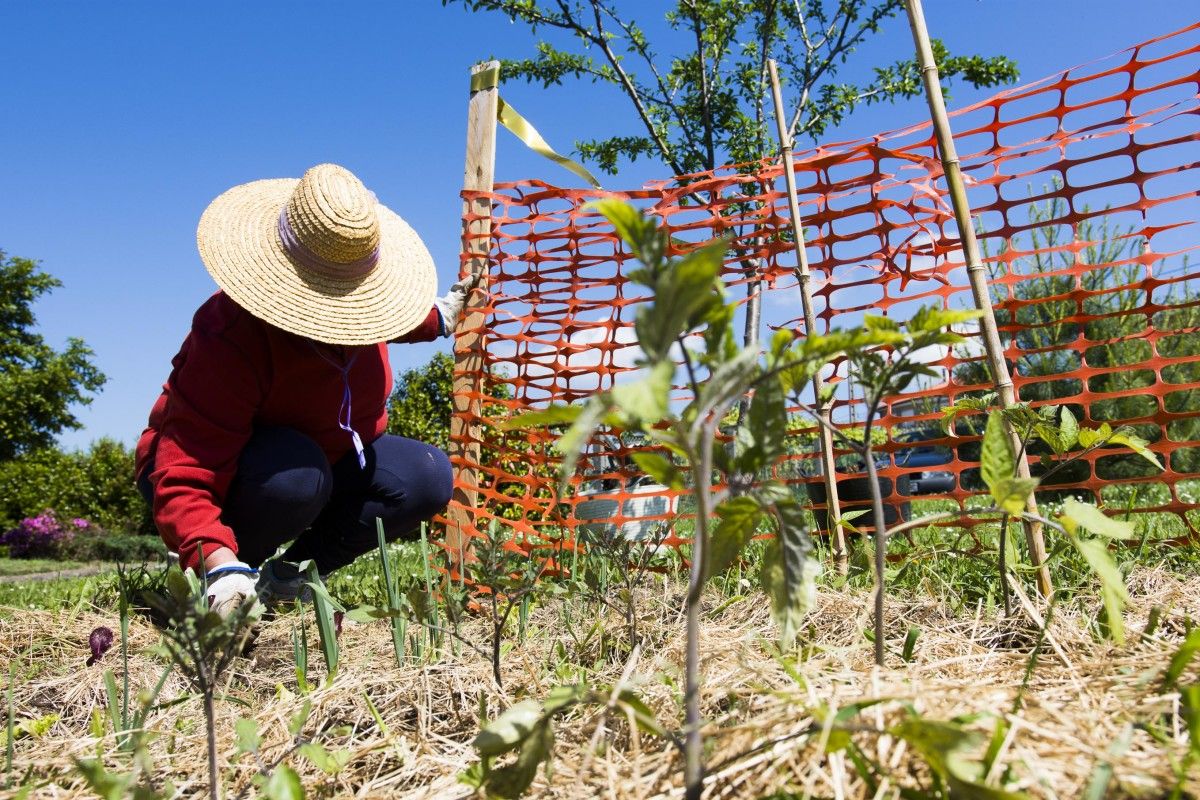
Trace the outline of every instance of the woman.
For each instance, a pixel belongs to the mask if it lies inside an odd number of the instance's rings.
[[[262,180],[234,187],[213,201],[201,217],[197,236],[201,258],[220,290],[200,307],[137,446],[138,486],[151,505],[160,535],[185,567],[206,571],[212,607],[224,616],[249,597],[295,598],[303,585],[295,564],[311,558],[323,575],[336,570],[376,545],[376,518],[382,519],[388,540],[405,536],[447,505],[453,484],[447,455],[433,446],[385,433],[387,400],[393,385],[386,343],[429,341],[452,333],[475,279],[460,280],[445,297],[435,299],[436,273],[432,258],[415,232],[343,167],[326,163],[309,169],[301,179]]]

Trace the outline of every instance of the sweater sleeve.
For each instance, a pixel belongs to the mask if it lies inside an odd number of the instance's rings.
[[[442,316],[435,305],[423,321],[411,331],[390,341],[394,344],[424,342],[433,341],[443,335],[450,335],[442,332]]]
[[[169,382],[170,393],[159,434],[151,480],[155,487],[153,509],[155,522],[165,543],[179,553],[182,567],[194,567],[211,552],[223,546],[238,551],[233,531],[219,520],[224,499],[236,471],[238,459],[253,430],[253,421],[264,391],[252,358],[228,336],[228,330],[205,329],[198,317]]]

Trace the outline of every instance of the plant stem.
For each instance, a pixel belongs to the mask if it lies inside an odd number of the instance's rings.
[[[8,673],[7,702],[6,745],[6,768],[5,789],[11,788],[12,782],[12,773],[14,757],[14,695],[15,673],[15,661],[10,661]]]
[[[711,465],[715,420],[704,424],[697,452],[689,454],[689,461],[693,466],[693,480],[696,503],[695,525],[686,612],[687,626],[685,692],[685,800],[699,800],[702,794],[704,773],[700,710],[699,639],[699,619],[704,579],[704,562],[710,511]]]
[[[884,598],[886,586],[885,571],[887,542],[888,536],[885,524],[882,496],[878,480],[878,475],[872,452],[871,439],[874,407],[868,413],[864,430],[864,453],[871,499],[875,530],[875,553],[876,591],[874,600],[875,660],[877,665],[884,666]]]
[[[211,800],[219,800],[218,775],[214,709],[213,689],[206,681],[201,688],[204,699],[204,709],[206,726],[208,763],[210,780],[209,793]]]
[[[1009,595],[1006,557],[1008,524],[1010,520],[1010,515],[1006,513],[1002,516],[999,537],[999,544],[998,567],[1005,617],[1010,617],[1012,613],[1011,604]]]

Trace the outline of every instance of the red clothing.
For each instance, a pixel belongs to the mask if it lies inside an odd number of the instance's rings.
[[[341,366],[354,359],[347,376],[352,396],[351,425],[367,444],[385,432],[392,379],[386,344],[346,347],[321,344],[276,328],[245,311],[220,291],[198,308],[189,334],[172,363],[172,371],[135,449],[139,476],[153,458],[154,521],[166,545],[179,553],[183,567],[195,567],[201,557],[223,546],[238,551],[233,531],[220,521],[222,503],[235,473],[240,453],[257,425],[285,425],[309,436],[322,448],[331,465],[353,448],[351,434],[339,427],[339,412],[345,395]],[[435,307],[422,324],[396,342],[430,341],[438,337],[442,323]]]

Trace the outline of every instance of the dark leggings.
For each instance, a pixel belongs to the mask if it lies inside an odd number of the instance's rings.
[[[377,546],[376,518],[382,519],[387,540],[414,538],[420,524],[445,508],[452,492],[452,471],[446,454],[436,447],[400,436],[384,435],[365,447],[366,467],[361,469],[353,450],[330,467],[321,449],[307,436],[287,427],[264,427],[256,430],[239,457],[237,472],[225,499],[221,520],[234,531],[240,560],[257,567],[281,545],[292,541],[282,558],[293,563],[312,558],[323,575],[338,569]],[[153,468],[152,463],[137,483],[143,495],[151,502],[152,489],[145,477]]]

